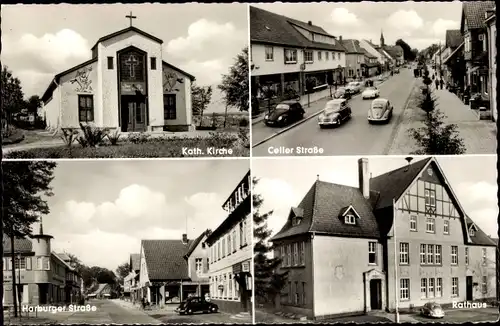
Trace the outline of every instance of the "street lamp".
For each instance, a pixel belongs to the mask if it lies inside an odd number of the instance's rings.
[[[19,252],[17,256],[18,262],[18,267],[19,265],[18,274],[18,286],[19,288],[17,292],[19,311],[19,315],[20,319],[22,317],[21,298],[22,295],[20,290],[21,286],[21,276],[20,272],[21,268],[21,255]]]

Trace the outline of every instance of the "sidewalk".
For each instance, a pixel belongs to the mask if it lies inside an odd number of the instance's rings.
[[[317,92],[309,94],[309,103],[308,100],[308,95],[302,95],[299,102],[307,113],[308,107],[308,103],[312,104],[316,102],[330,97],[330,88],[328,87],[327,89]],[[364,86],[364,82],[368,79],[374,80],[374,86],[377,87],[382,83],[386,81],[391,75],[383,75],[384,79],[381,81],[377,80],[379,76],[375,76],[368,78],[366,78],[360,81],[363,85],[360,92],[354,96],[357,96],[363,92]],[[265,108],[260,114],[252,118],[252,125],[256,124],[264,120],[264,117],[267,113],[267,108]],[[333,95],[336,89],[333,85],[331,91]],[[341,85],[336,88],[345,87],[344,85]]]
[[[431,90],[436,99],[437,108],[445,115],[444,124],[456,124],[460,136],[463,140],[465,145],[467,154],[495,154],[497,145],[496,137],[497,131],[496,125],[493,121],[483,120],[479,120],[478,116],[454,94],[445,89],[441,90],[432,85]],[[415,84],[410,96],[407,107],[404,109],[401,123],[398,128],[394,141],[389,151],[388,155],[406,155],[416,150],[417,146],[414,140],[409,134],[409,129],[423,127],[426,118],[425,114],[418,106],[421,96],[420,86],[423,85],[420,78]]]

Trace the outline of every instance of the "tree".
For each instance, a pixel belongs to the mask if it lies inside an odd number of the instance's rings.
[[[16,77],[14,77],[12,73],[5,64],[3,65],[1,75],[1,83],[0,87],[1,91],[2,113],[2,119],[5,119],[8,124],[12,121],[12,114],[20,112],[25,105],[24,98],[23,100],[24,95],[22,89],[20,80]]]
[[[56,162],[44,161],[22,161],[20,162],[6,162],[2,163],[2,183],[3,187],[2,224],[2,233],[7,234],[10,238],[10,242],[11,250],[10,254],[13,262],[15,261],[15,253],[14,242],[15,238],[22,238],[33,235],[31,225],[39,220],[39,216],[48,214],[50,211],[45,197],[49,197],[53,195],[50,184],[53,179],[53,171],[56,166]],[[16,293],[15,276],[15,268],[12,268],[12,286],[13,298],[17,297]],[[15,317],[17,317],[17,302],[14,298],[14,307]]]
[[[212,86],[199,86],[193,83],[191,89],[192,105],[192,109],[193,115],[200,115],[200,126],[202,125],[203,119],[203,114],[206,109],[211,102],[212,90]]]
[[[32,95],[26,102],[26,108],[28,112],[33,114],[36,116],[38,112],[38,110],[41,106],[41,100],[39,96],[37,95]]]
[[[276,298],[280,295],[281,291],[286,284],[288,273],[283,273],[278,270],[281,263],[281,259],[277,257],[270,258],[269,255],[273,250],[273,246],[269,244],[269,239],[272,231],[268,229],[267,220],[272,214],[272,211],[261,213],[260,208],[263,203],[263,197],[252,190],[253,202],[254,244],[254,271],[255,275],[254,279],[255,297],[266,302],[275,302]],[[255,178],[252,181],[254,190],[259,180]]]
[[[222,82],[218,87],[224,94],[224,98],[228,106],[236,108],[240,111],[249,111],[249,69],[248,64],[249,60],[248,55],[248,47],[245,47],[240,54],[237,55],[233,64],[229,69],[229,73],[226,75],[222,75]]]
[[[412,61],[415,60],[416,56],[416,55],[412,50],[410,46],[403,40],[401,39],[399,39],[394,43],[399,46],[403,49],[404,60],[408,61]]]
[[[118,276],[120,283],[123,284],[123,281],[126,276],[129,275],[130,271],[130,266],[129,262],[125,262],[117,267],[116,272]]]
[[[409,131],[410,135],[417,143],[421,148],[411,154],[416,155],[447,155],[464,154],[466,150],[463,140],[459,137],[458,126],[455,124],[444,125],[444,120],[445,116],[436,106],[435,101],[430,94],[426,94],[425,98],[421,101],[420,106],[426,113],[426,119],[423,127],[416,129],[412,127]]]

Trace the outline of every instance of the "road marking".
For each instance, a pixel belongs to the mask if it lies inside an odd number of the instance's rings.
[[[314,113],[307,117],[289,126],[277,132],[254,144],[252,144],[252,148],[254,148],[268,141],[285,132],[309,120],[315,117],[320,114],[325,110],[321,108],[321,110],[315,113]],[[361,92],[356,95],[351,97],[351,99],[353,99],[361,95],[363,93]],[[381,85],[386,82],[390,78],[387,78],[379,84],[378,85],[377,87]],[[318,100],[319,101],[323,99]],[[324,99],[327,97],[323,98]]]
[[[396,142],[396,136],[399,132],[401,128],[401,124],[403,119],[404,114],[408,108],[413,89],[417,80],[418,79],[414,79],[411,85],[409,94],[405,102],[404,108],[401,112],[396,122],[396,126],[395,127],[391,133],[391,137],[392,141],[390,141],[386,147],[383,152],[383,155],[389,155],[389,153],[395,144]]]

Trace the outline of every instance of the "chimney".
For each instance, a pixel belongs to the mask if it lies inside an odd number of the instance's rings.
[[[312,26],[312,21],[308,21],[308,25]]]
[[[317,181],[319,181],[319,174],[317,174]]]
[[[339,39],[339,41],[343,42],[342,41],[342,36],[340,34]]]
[[[187,234],[182,234],[182,240],[183,244],[187,244],[188,241]]]
[[[370,195],[369,183],[370,181],[369,177],[368,164],[368,159],[366,158],[362,158],[358,160],[358,169],[359,187],[363,195],[366,199],[369,199]]]
[[[405,171],[408,171],[409,169],[409,165],[412,163],[410,162],[414,159],[411,157],[406,157],[405,159],[407,162],[408,163],[405,169]]]

